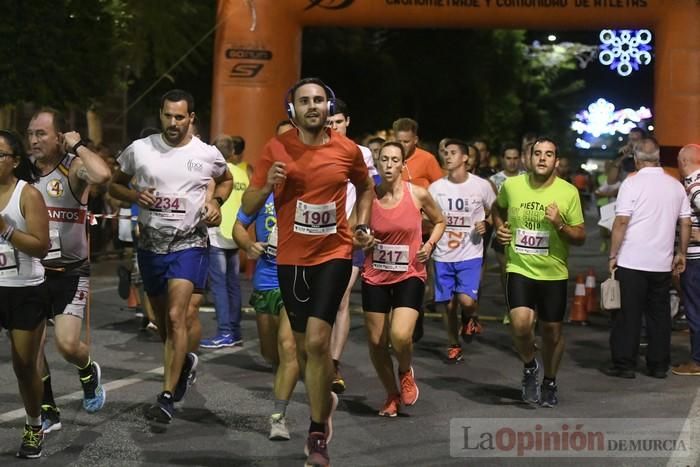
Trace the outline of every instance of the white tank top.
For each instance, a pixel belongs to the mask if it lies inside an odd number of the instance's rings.
[[[67,154],[54,170],[40,178],[37,187],[41,193],[47,206],[50,221],[49,226],[52,243],[52,250],[60,245],[60,256],[51,252],[43,262],[47,266],[62,266],[86,260],[88,253],[86,227],[87,211],[87,206],[79,202],[80,194],[73,194],[68,177],[69,169],[76,156]]]
[[[33,257],[16,249],[8,242],[0,238],[0,287],[18,287],[39,285],[44,282],[44,269],[39,258]],[[16,185],[9,201],[5,208],[0,213],[7,224],[11,225],[17,230],[27,232],[26,220],[21,212],[20,203],[22,190],[27,183],[20,179]]]

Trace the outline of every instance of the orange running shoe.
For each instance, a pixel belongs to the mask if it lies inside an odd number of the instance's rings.
[[[448,347],[447,354],[447,363],[455,364],[463,360],[463,352],[461,347],[459,344]]]
[[[401,399],[399,394],[393,394],[388,396],[384,405],[382,409],[377,413],[381,416],[386,417],[396,417],[401,403]]]
[[[419,396],[419,390],[415,382],[414,371],[411,366],[408,372],[403,373],[399,373],[400,382],[401,400],[404,405],[409,406],[415,404]]]

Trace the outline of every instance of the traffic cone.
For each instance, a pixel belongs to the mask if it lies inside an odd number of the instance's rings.
[[[586,301],[586,307],[587,313],[595,313],[599,312],[599,303],[598,299],[596,279],[595,274],[592,267],[590,268],[587,276],[585,281]]]
[[[588,325],[586,306],[586,288],[583,274],[577,275],[574,297],[570,310],[569,323],[581,325]]]
[[[137,308],[140,304],[140,300],[137,291],[136,287],[132,285],[129,291],[129,295],[127,301],[127,307],[130,308]]]

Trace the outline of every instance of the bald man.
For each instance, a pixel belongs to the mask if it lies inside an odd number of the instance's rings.
[[[700,145],[690,144],[682,148],[678,156],[678,166],[686,191],[690,203],[692,232],[686,255],[686,268],[681,277],[681,286],[686,316],[690,332],[690,360],[673,368],[672,372],[677,375],[692,376],[700,376]]]

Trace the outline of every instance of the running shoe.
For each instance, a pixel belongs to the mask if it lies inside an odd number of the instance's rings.
[[[17,457],[22,458],[32,459],[41,457],[44,435],[44,433],[41,429],[41,427],[33,427],[29,425],[25,425],[21,445],[16,455]]]
[[[541,401],[540,403],[542,407],[554,408],[558,403],[557,392],[558,388],[555,382],[543,383],[541,389]]]
[[[346,384],[339,370],[339,365],[335,365],[335,371],[331,386],[332,391],[337,394],[343,394],[346,389]]]
[[[338,397],[335,393],[331,392],[331,405],[329,415],[326,421],[325,428],[325,434],[324,439],[326,444],[329,444],[333,436],[333,431],[332,418],[334,413],[337,408],[339,402]],[[308,444],[305,444],[304,451],[305,455],[309,456],[310,452],[308,449]]]
[[[378,412],[379,416],[386,417],[396,417],[401,403],[401,398],[399,394],[393,394],[388,396],[381,410]]]
[[[411,366],[408,372],[403,373],[399,373],[400,382],[401,400],[404,405],[409,406],[415,404],[419,396],[419,390],[415,382],[414,371]]]
[[[41,407],[42,433],[47,434],[53,431],[57,431],[61,429],[62,425],[60,419],[60,412],[58,408],[49,404],[43,404]]]
[[[692,361],[676,366],[672,368],[672,373],[676,375],[691,376],[700,376],[700,364]]]
[[[330,467],[330,462],[327,447],[327,442],[323,433],[313,432],[308,435],[306,445],[306,449],[308,452],[305,467]]]
[[[281,413],[271,415],[269,420],[270,424],[270,430],[269,439],[275,441],[282,441],[290,439],[290,434],[286,424],[286,418]]]
[[[200,340],[200,348],[211,349],[216,349],[226,347],[232,347],[237,344],[231,334],[220,334],[211,338]]]
[[[83,405],[84,410],[90,413],[94,413],[100,410],[104,406],[106,398],[106,391],[101,384],[101,368],[97,362],[93,361],[92,364],[92,371],[90,375],[80,378],[84,394]]]
[[[457,362],[463,361],[464,357],[463,356],[463,352],[461,346],[457,344],[458,345],[451,345],[447,350],[447,363],[454,364],[459,363]]]
[[[172,396],[173,402],[182,402],[188,387],[192,385],[187,383],[190,381],[190,375],[195,372],[198,364],[198,358],[196,354],[192,352],[188,352],[185,357],[179,378]]]
[[[540,386],[538,382],[539,378],[540,368],[539,364],[535,359],[536,366],[533,368],[523,368],[522,389],[522,398],[524,402],[535,404],[539,403],[541,395],[540,392]]]
[[[174,411],[174,404],[172,395],[168,392],[163,392],[158,395],[156,403],[147,409],[145,415],[147,419],[160,423],[167,424],[171,422]]]

